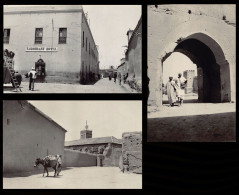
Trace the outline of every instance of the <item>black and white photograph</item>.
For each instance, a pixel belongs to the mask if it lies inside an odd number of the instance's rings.
[[[148,36],[148,100],[147,141],[152,142],[236,142],[236,35],[236,4],[168,4],[166,5],[148,5]]]
[[[102,93],[142,93],[142,26],[141,5],[3,5],[4,49],[3,92],[6,93]]]
[[[54,101],[49,101],[43,100],[39,101],[13,100],[3,100],[3,189],[142,189],[142,101]]]
[[[47,1],[35,2],[2,0],[2,40],[3,44],[2,95],[2,193],[22,194],[76,194],[131,195],[152,194],[195,195],[238,194],[239,169],[237,129],[236,124],[236,86],[237,32],[236,25],[238,6],[236,1],[183,1],[93,1]]]

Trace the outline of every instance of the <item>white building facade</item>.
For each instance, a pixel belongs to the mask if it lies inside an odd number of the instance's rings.
[[[24,74],[34,67],[36,62],[41,59],[45,62],[46,75],[74,77],[75,78],[88,80],[90,76],[99,74],[98,50],[93,37],[83,10],[82,5],[35,5],[33,6],[24,6],[12,7],[4,6],[4,48],[14,52],[15,54],[15,69]]]

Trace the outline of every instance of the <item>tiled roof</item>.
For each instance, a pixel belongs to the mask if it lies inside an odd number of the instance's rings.
[[[96,144],[109,143],[122,144],[122,140],[116,138],[112,136],[108,136],[110,137],[106,137],[92,138],[82,139],[70,141],[66,141],[65,144],[65,146],[69,146],[84,145]]]

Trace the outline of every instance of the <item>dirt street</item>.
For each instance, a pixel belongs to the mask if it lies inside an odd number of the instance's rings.
[[[195,103],[197,97],[195,96],[193,97],[187,97],[184,104],[180,107],[177,106],[173,107],[169,107],[166,103],[163,108],[160,112],[156,107],[148,106],[148,121],[147,136],[147,140],[151,142],[208,142],[236,142],[236,103]]]
[[[70,84],[56,83],[35,83],[34,91],[30,91],[28,87],[30,83],[26,82],[22,82],[20,87],[22,91],[23,92],[16,92],[12,86],[11,84],[5,84],[3,88],[5,94],[6,93],[137,93],[137,92],[129,87],[128,84],[119,85],[118,80],[116,84],[112,79],[110,82],[108,78],[104,78],[102,79],[101,79],[93,85]]]
[[[142,174],[126,173],[122,173],[118,167],[68,167],[70,168],[63,169],[59,176],[53,177],[54,173],[49,171],[49,177],[42,177],[42,172],[34,175],[22,175],[21,177],[11,176],[3,176],[3,189],[142,189]],[[44,169],[41,167],[42,171]]]

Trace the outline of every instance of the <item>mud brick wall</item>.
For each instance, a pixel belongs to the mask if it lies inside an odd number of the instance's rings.
[[[122,158],[123,164],[121,168],[123,172],[127,171],[135,173],[142,173],[142,132],[127,132],[122,134]]]
[[[108,145],[105,149],[103,155],[102,162],[102,166],[107,167],[107,166],[110,167],[114,166],[118,167],[119,165],[119,160],[122,153],[122,146],[117,144],[118,145],[114,144],[108,144]]]

